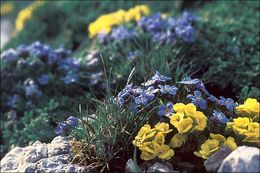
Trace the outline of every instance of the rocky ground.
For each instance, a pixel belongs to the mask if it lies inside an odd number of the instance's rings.
[[[69,138],[63,137],[57,136],[59,137],[54,138],[51,143],[46,144],[39,141],[35,142],[33,145],[21,148],[22,147],[17,147],[13,149],[7,154],[5,156],[1,161],[1,172],[49,172],[55,172],[59,173],[72,172],[82,173],[80,172],[88,172],[86,168],[79,166],[70,163],[72,159],[71,149],[69,141]]]
[[[38,141],[31,145],[26,147],[17,147],[11,150],[1,161],[1,172],[48,172],[46,173],[55,172],[63,173],[68,172],[76,172],[78,173],[89,172],[86,167],[79,166],[75,164],[71,164],[72,158],[73,158],[70,143],[70,138],[58,136],[59,137],[54,138],[51,143],[42,143]],[[259,165],[260,159],[260,152],[259,148],[252,147],[246,146],[241,146],[232,152],[228,147],[224,147],[214,154],[207,160],[203,163],[208,172],[232,172],[251,173],[260,171]],[[167,172],[182,173],[182,171],[178,171],[174,170],[171,166],[166,164],[157,162],[156,164],[150,165],[146,172]],[[131,159],[127,162],[125,172],[131,173],[135,172],[136,168],[133,161]]]

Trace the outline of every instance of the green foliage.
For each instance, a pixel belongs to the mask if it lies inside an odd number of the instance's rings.
[[[134,82],[139,82],[143,81],[146,76],[151,76],[157,70],[166,75],[171,76],[177,81],[181,79],[185,76],[191,71],[190,69],[191,63],[183,63],[188,61],[183,59],[184,52],[188,50],[191,45],[185,43],[177,45],[173,47],[169,45],[159,45],[151,42],[151,40],[144,34],[140,34],[138,38],[134,38],[134,41],[130,40],[126,40],[123,42],[113,42],[109,43],[104,46],[100,45],[96,47],[100,49],[100,53],[104,60],[104,64],[107,70],[111,71],[111,78],[116,81],[117,86],[123,86],[127,81],[127,77],[130,73],[133,68],[135,68],[135,75]],[[137,52],[132,59],[129,58],[129,54],[135,52]]]
[[[234,1],[225,2],[220,1],[216,2],[205,3],[201,8],[194,9],[201,19],[200,25],[198,27],[198,37],[201,41],[201,44],[205,44],[205,48],[199,50],[204,57],[197,56],[195,60],[204,62],[201,73],[202,78],[213,83],[215,85],[222,88],[226,88],[229,86],[233,88],[233,92],[239,93],[243,86],[246,86],[259,88],[260,61],[259,59],[260,53],[259,51],[260,39],[258,27],[259,27],[259,2],[255,1],[248,1],[244,2]],[[255,97],[260,97],[259,93],[256,93]]]
[[[177,8],[181,4],[179,3],[169,2],[165,3],[161,3],[154,1],[116,1],[112,3],[108,1],[58,1],[46,1],[42,7],[36,9],[33,14],[32,18],[25,23],[24,29],[20,32],[6,45],[4,49],[15,47],[21,44],[29,44],[37,40],[50,44],[52,46],[58,46],[62,43],[66,47],[73,50],[77,49],[85,39],[89,44],[88,36],[88,32],[87,28],[89,23],[93,21],[102,14],[108,13],[120,9],[127,9],[135,5],[140,4],[146,4],[150,5],[153,11],[162,11],[167,12]]]
[[[99,159],[101,164],[98,169],[94,167],[97,170],[107,170],[116,169],[115,163],[120,160],[129,155],[132,141],[139,128],[145,123],[148,118],[149,113],[144,116],[138,116],[131,112],[124,110],[122,111],[113,97],[109,97],[103,101],[94,100],[97,109],[91,117],[90,115],[93,111],[89,111],[78,113],[81,117],[81,123],[77,128],[73,130],[71,134],[75,139],[80,141],[84,143],[85,145],[86,158],[91,156]],[[123,166],[118,163],[117,167]]]

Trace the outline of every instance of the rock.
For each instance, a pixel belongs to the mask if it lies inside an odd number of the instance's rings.
[[[166,172],[164,173],[170,173],[168,172],[173,173],[179,173],[179,171],[174,171],[171,166],[171,169],[168,163],[167,165],[165,164],[156,162],[156,163],[149,167],[147,171],[147,173],[159,173],[157,172],[162,173]]]
[[[188,162],[180,162],[175,164],[177,165],[179,170],[181,170],[181,171],[186,173],[190,173],[194,172],[195,168],[195,165],[192,164]]]
[[[256,172],[256,173],[260,172],[259,164],[260,162],[260,151],[258,148],[246,146],[240,146],[225,158],[222,163],[218,170],[218,172],[241,172],[245,173],[249,172],[251,173]]]
[[[57,172],[61,173],[70,172],[75,172],[79,173],[84,172],[88,172],[87,168],[70,163],[72,159],[70,141],[68,137],[63,137],[59,136],[54,138],[52,142],[47,144],[36,141],[33,145],[21,148],[22,147],[17,147],[13,149],[7,154],[5,156],[1,161],[1,172]]]
[[[136,165],[132,159],[129,159],[126,164],[125,169],[125,173],[134,173],[140,170],[141,170],[137,164]]]
[[[232,151],[228,146],[225,146],[221,148],[215,153],[207,159],[204,163],[204,165],[207,171],[212,172],[217,172],[218,169],[222,162]]]

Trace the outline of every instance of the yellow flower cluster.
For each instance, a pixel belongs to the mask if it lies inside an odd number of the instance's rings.
[[[178,103],[173,106],[173,109],[177,112],[173,114],[170,118],[170,123],[175,126],[180,134],[197,131],[203,131],[205,128],[207,124],[207,117],[201,112],[196,110],[196,106],[195,105],[191,103],[186,105],[182,103]]]
[[[150,13],[150,9],[148,6],[144,5],[139,5],[132,8],[131,8],[127,11],[121,9],[115,12],[107,14],[105,14],[101,16],[95,21],[90,24],[88,29],[89,31],[89,37],[92,38],[96,36],[97,34],[102,33],[109,33],[111,30],[113,26],[119,25],[125,22],[128,22],[133,20],[138,21],[140,20],[143,15],[149,15]]]
[[[210,137],[211,139],[206,140],[201,146],[201,150],[197,151],[194,152],[195,155],[204,159],[208,159],[208,158],[222,147],[225,145],[229,147],[229,148],[233,150],[237,148],[237,146],[233,137],[228,137],[227,139],[223,136],[219,134],[216,134],[210,133]]]
[[[244,139],[241,141],[245,142],[254,143],[260,146],[260,139],[259,135],[260,131],[259,132],[260,128],[259,129],[260,124],[257,122],[253,122],[247,117],[239,117],[234,119],[233,118],[233,122],[229,122],[227,123],[227,127],[228,129],[232,129],[235,133],[237,135],[240,137],[241,137]]]
[[[236,106],[236,111],[239,116],[244,117],[248,117],[253,119],[253,121],[259,121],[260,109],[260,104],[257,100],[252,98],[248,98],[244,103],[244,104],[237,107]]]
[[[242,138],[242,142],[246,142],[255,144],[259,146],[260,146],[260,125],[259,121],[260,111],[260,104],[257,100],[252,98],[248,98],[243,104],[236,107],[236,113],[237,113],[239,117],[233,119],[233,122],[228,122],[227,125],[227,129],[231,129],[238,137]]]
[[[142,151],[141,155],[141,159],[146,160],[146,161],[151,160],[157,157],[164,160],[169,160],[174,154],[174,150],[171,149],[170,146],[164,144],[166,135],[171,131],[169,128],[169,124],[167,123],[162,123],[160,122],[156,124],[154,128],[150,128],[152,127],[148,124],[145,124],[140,130],[135,138],[133,142],[133,145],[137,146]]]
[[[22,30],[26,21],[30,19],[32,16],[33,11],[43,4],[44,3],[43,0],[38,0],[34,2],[29,6],[19,12],[15,22],[16,31],[18,31],[18,32]]]
[[[1,4],[1,16],[6,15],[12,12],[14,8],[14,6],[12,2],[8,2]]]

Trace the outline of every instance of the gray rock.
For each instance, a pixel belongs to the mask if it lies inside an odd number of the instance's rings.
[[[156,162],[156,163],[149,167],[147,171],[147,173],[179,173],[179,171],[174,171],[171,166],[171,169],[168,163],[167,165],[165,164]]]
[[[136,165],[132,159],[129,159],[126,164],[125,169],[125,173],[134,173],[140,170],[141,170],[138,165]]]
[[[259,164],[260,162],[260,152],[259,148],[252,147],[246,146],[240,146],[225,158],[222,163],[218,170],[218,172],[234,172],[253,173],[255,172],[256,173],[260,172]]]
[[[204,165],[207,171],[212,172],[217,172],[218,169],[222,162],[232,151],[228,146],[225,146],[221,148],[215,153],[207,159],[204,163]]]
[[[17,147],[13,149],[8,153],[5,156],[1,161],[1,172],[41,172],[48,172],[46,173],[55,172],[62,173],[73,172],[82,173],[88,172],[88,168],[69,163],[73,157],[71,153],[70,140],[68,137],[63,137],[59,136],[54,138],[52,142],[47,144],[38,141],[31,145],[26,147],[20,148],[22,147]]]

